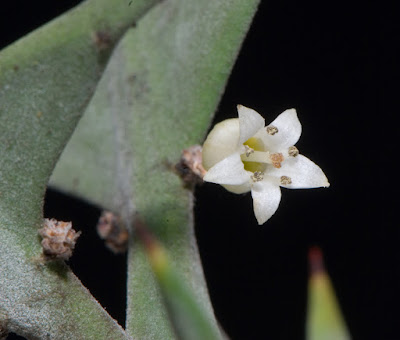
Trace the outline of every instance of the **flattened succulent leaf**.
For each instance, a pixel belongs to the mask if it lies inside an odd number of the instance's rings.
[[[187,279],[188,284],[195,293],[195,297],[207,312],[213,327],[217,328],[204,280],[193,232],[192,194],[185,189],[180,180],[168,165],[177,163],[183,149],[202,141],[223,91],[229,74],[257,6],[258,0],[245,1],[237,0],[169,0],[161,3],[153,10],[124,38],[115,54],[92,102],[65,151],[52,179],[52,183],[63,190],[80,195],[122,215],[127,222],[131,224],[133,211],[137,210],[157,237],[167,249],[179,274]],[[172,338],[171,327],[165,320],[166,313],[158,288],[141,247],[133,240],[129,254],[128,303],[127,330],[136,336],[163,339]]]
[[[114,45],[127,29],[145,13],[155,1],[136,1],[129,6],[129,1],[107,0],[92,0],[86,2],[15,43],[0,52],[0,274],[0,312],[8,317],[7,327],[11,331],[29,338],[47,339],[93,338],[100,339],[124,339],[128,338],[123,330],[101,307],[66,266],[48,263],[44,264],[38,259],[42,251],[37,231],[43,224],[42,205],[47,181],[62,150],[75,127],[95,88]]]

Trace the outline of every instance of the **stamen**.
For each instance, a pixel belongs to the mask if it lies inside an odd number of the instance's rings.
[[[288,185],[292,184],[292,181],[290,177],[286,176],[281,176],[280,181],[282,185]]]
[[[263,180],[264,176],[264,175],[261,171],[257,171],[255,172],[254,172],[252,176],[251,175],[251,179],[255,182],[258,182]]]
[[[266,130],[269,135],[276,135],[274,134],[278,133],[278,128],[274,126],[270,125],[266,127]]]
[[[253,152],[254,154],[254,149],[253,149],[247,145],[244,145],[245,149],[246,158],[247,157],[249,157]]]
[[[299,149],[298,151],[297,147],[293,146],[290,146],[288,150],[288,152],[289,156],[293,157],[297,157],[295,156],[299,155]]]
[[[283,157],[282,153],[275,153],[270,155],[270,158],[272,162],[272,164],[275,168],[279,168],[281,167],[281,163],[284,161],[284,157]]]

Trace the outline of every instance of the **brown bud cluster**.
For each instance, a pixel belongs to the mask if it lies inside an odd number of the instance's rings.
[[[100,237],[105,240],[106,245],[109,249],[115,253],[121,253],[126,251],[128,243],[129,235],[128,231],[123,225],[122,221],[118,216],[113,213],[108,211],[104,211],[101,216],[98,222],[97,227],[97,231]]]
[[[202,147],[199,145],[194,145],[182,151],[181,159],[178,164],[176,164],[175,168],[178,173],[185,183],[190,184],[202,183],[205,173],[207,172],[202,165]]]
[[[81,232],[76,232],[72,227],[72,223],[68,222],[58,221],[54,219],[44,219],[44,226],[38,231],[41,237],[43,238],[41,243],[43,248],[43,254],[47,260],[53,260],[57,259],[64,260],[68,260],[72,255],[73,250],[75,246],[77,238],[80,236]]]

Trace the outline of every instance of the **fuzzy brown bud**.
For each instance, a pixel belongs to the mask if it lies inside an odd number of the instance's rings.
[[[75,246],[77,238],[80,236],[81,232],[76,232],[72,227],[72,223],[68,222],[58,221],[54,219],[44,219],[44,226],[38,231],[40,235],[43,238],[41,244],[43,248],[43,254],[47,260],[59,259],[64,260],[68,260],[72,255],[73,250]]]
[[[202,147],[199,145],[195,145],[183,150],[180,161],[175,167],[176,170],[181,177],[185,183],[190,184],[202,183],[202,179],[206,172],[202,164]]]
[[[124,227],[120,218],[113,213],[108,211],[104,211],[99,219],[97,226],[97,230],[98,234],[101,238],[105,240],[106,245],[109,249],[115,253],[121,253],[126,251],[128,242],[129,236],[128,230]]]

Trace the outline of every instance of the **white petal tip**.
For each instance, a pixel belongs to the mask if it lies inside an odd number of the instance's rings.
[[[256,182],[253,186],[251,191],[253,199],[253,203],[254,213],[257,221],[259,225],[261,225],[271,218],[278,208],[281,197],[280,187],[274,184],[267,182],[261,181],[263,182]]]
[[[203,181],[206,182],[211,182],[209,177],[211,176],[208,176],[208,171],[203,177]]]
[[[240,131],[239,144],[237,145],[242,145],[245,141],[254,136],[257,132],[265,126],[265,119],[256,111],[250,108],[246,107],[242,105],[237,106],[238,111]]]
[[[297,112],[295,108],[293,108],[285,110],[282,114],[286,115],[291,116],[296,119],[298,119],[298,117]]]
[[[324,179],[322,184],[321,187],[326,188],[330,187],[330,184],[327,178],[323,172],[323,175]],[[322,173],[322,170],[321,171]]]
[[[267,217],[263,216],[264,217],[255,215],[258,225],[261,226],[265,224],[273,215],[273,214]]]
[[[315,184],[316,185],[310,186],[310,189],[315,188],[329,188],[330,186],[330,184],[326,178],[324,178],[326,179],[318,183],[317,181]]]

